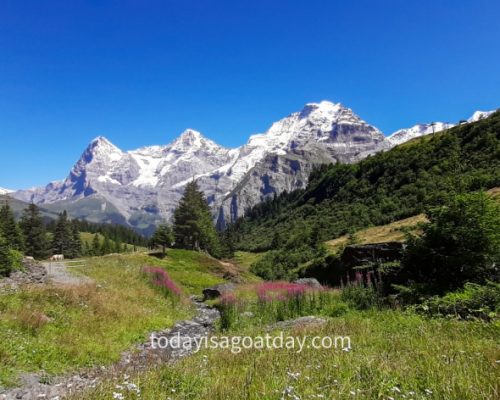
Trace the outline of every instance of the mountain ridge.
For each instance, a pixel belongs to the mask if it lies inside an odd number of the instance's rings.
[[[307,103],[302,109],[274,122],[266,132],[250,136],[246,144],[236,148],[226,148],[205,137],[195,129],[187,129],[167,145],[146,146],[135,150],[123,151],[104,136],[99,136],[91,141],[71,170],[65,180],[50,183],[44,187],[18,191],[11,194],[16,198],[41,204],[51,204],[53,209],[88,197],[94,198],[92,211],[87,208],[84,214],[75,211],[75,217],[95,219],[101,218],[106,207],[110,207],[124,218],[126,223],[148,234],[159,221],[170,219],[185,186],[191,179],[197,179],[214,211],[214,217],[221,227],[243,215],[246,209],[276,194],[305,187],[310,172],[319,164],[340,162],[349,163],[358,161],[371,154],[386,150],[411,138],[430,133],[428,124],[421,128],[396,131],[391,137],[385,137],[380,130],[364,121],[350,109],[339,103],[323,101],[317,103]],[[468,120],[484,118],[488,112],[477,112]],[[444,128],[436,123],[434,130]]]

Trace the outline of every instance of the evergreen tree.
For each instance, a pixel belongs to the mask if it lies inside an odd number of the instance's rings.
[[[172,245],[175,238],[173,234],[172,230],[168,224],[162,224],[157,228],[152,237],[151,243],[154,247],[158,246],[162,247],[162,252],[164,256],[166,253],[166,248]]]
[[[70,223],[67,216],[67,212],[63,211],[59,216],[56,225],[53,236],[52,245],[52,249],[55,254],[62,254],[66,256],[70,257],[72,253],[72,240],[73,236]]]
[[[91,253],[93,256],[97,256],[101,255],[101,247],[98,233],[95,233],[92,241],[91,252]]]
[[[48,245],[45,228],[38,208],[35,204],[31,203],[24,211],[21,219],[20,226],[24,235],[25,243],[25,255],[39,259],[44,259],[48,254]]]
[[[8,276],[10,273],[12,269],[12,262],[10,254],[10,250],[7,242],[4,238],[0,232],[0,276]]]
[[[174,225],[173,229],[176,243],[178,247],[196,250],[205,250],[215,256],[220,256],[220,245],[218,236],[213,223],[209,207],[203,194],[200,190],[195,180],[186,185],[185,191],[174,214]]]
[[[92,250],[90,245],[86,240],[83,245],[83,255],[86,256],[91,256],[92,254]]]
[[[114,252],[117,253],[121,253],[122,251],[122,246],[120,241],[119,240],[115,240],[114,245]]]
[[[82,241],[80,235],[79,227],[77,223],[71,223],[71,242],[69,258],[76,258],[81,256],[82,255],[83,247]]]
[[[6,203],[0,208],[0,229],[7,244],[11,248],[20,251],[24,251],[24,242],[21,230],[18,225],[15,221],[14,215],[10,206],[8,202],[4,202]]]
[[[105,235],[104,238],[103,242],[101,246],[101,254],[104,255],[109,254],[113,251],[109,237]]]

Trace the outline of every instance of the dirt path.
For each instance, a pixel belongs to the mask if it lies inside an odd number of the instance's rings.
[[[74,273],[70,270],[71,268],[67,263],[61,262],[62,263],[43,263],[47,271],[47,277],[52,283],[59,284],[70,284],[74,285],[90,283],[92,282],[92,279],[82,275],[78,275]]]
[[[24,400],[39,399],[59,400],[68,395],[82,392],[95,386],[107,378],[120,377],[149,369],[164,363],[173,362],[185,356],[192,354],[195,349],[182,348],[178,350],[153,348],[151,345],[150,334],[148,339],[137,347],[122,354],[121,360],[112,366],[96,368],[81,372],[75,375],[54,378],[47,382],[35,374],[28,374],[23,377],[21,387],[0,392],[0,400],[11,400],[20,399]],[[169,339],[179,336],[181,340],[188,338],[198,338],[208,335],[214,328],[215,322],[219,316],[219,312],[203,303],[192,299],[197,311],[197,315],[194,319],[178,322],[172,329],[151,333],[157,337],[165,337]],[[65,273],[54,272],[56,277],[65,277]]]

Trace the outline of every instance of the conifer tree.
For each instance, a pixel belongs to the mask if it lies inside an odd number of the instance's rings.
[[[64,211],[59,215],[54,232],[52,243],[52,249],[55,254],[62,254],[65,256],[71,256],[72,244],[72,234],[70,222],[68,220],[67,213],[68,212]]]
[[[220,256],[220,245],[218,236],[213,223],[211,214],[206,199],[200,190],[195,180],[186,185],[185,191],[174,214],[174,225],[173,230],[177,247],[195,250],[205,250],[215,256]]]
[[[10,255],[10,250],[7,242],[4,238],[0,232],[0,276],[8,276],[10,273],[12,269],[12,263]]]
[[[108,236],[106,235],[105,234],[103,242],[101,246],[101,254],[104,255],[108,254],[112,252],[112,248],[110,240]]]
[[[76,258],[81,256],[82,254],[83,249],[82,240],[81,240],[79,228],[77,223],[72,223],[71,226],[71,235],[70,252],[69,257],[72,258]]]
[[[32,203],[24,210],[20,223],[21,229],[24,235],[25,243],[25,255],[33,257],[37,259],[44,259],[48,254],[48,245],[45,228],[38,208],[39,207]]]
[[[162,252],[164,256],[166,253],[166,248],[172,245],[175,238],[173,234],[172,230],[169,225],[165,224],[161,224],[156,230],[152,237],[151,242],[154,247],[158,246],[162,247]]]
[[[98,233],[95,233],[92,241],[91,252],[93,256],[97,256],[101,255],[101,247]]]
[[[0,231],[2,232],[4,239],[9,247],[15,250],[22,251],[24,250],[24,242],[21,230],[15,220],[14,215],[10,206],[7,200],[4,205],[0,209]]]

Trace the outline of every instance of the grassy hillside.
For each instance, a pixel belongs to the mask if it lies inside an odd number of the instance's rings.
[[[326,240],[339,237],[369,226],[383,225],[422,213],[427,206],[441,203],[443,199],[453,193],[493,188],[500,185],[500,111],[488,118],[472,124],[465,124],[437,134],[417,139],[383,153],[379,153],[353,165],[336,165],[324,166],[312,173],[306,190],[283,194],[275,199],[256,206],[236,223],[237,245],[240,250],[251,251],[261,251],[277,247],[273,242],[282,243],[294,236],[305,238],[313,236],[315,240]]]
[[[21,372],[44,372],[49,375],[64,373],[93,365],[104,365],[116,361],[124,350],[130,348],[133,343],[143,342],[149,332],[167,327],[191,314],[189,302],[173,304],[160,292],[152,288],[141,272],[143,265],[153,265],[165,268],[187,298],[190,294],[200,295],[203,288],[223,282],[228,273],[244,283],[253,276],[249,273],[200,253],[184,250],[169,250],[166,258],[161,260],[143,253],[139,253],[86,258],[84,267],[73,268],[74,273],[89,277],[93,282],[80,285],[54,286],[28,286],[17,292],[0,293],[0,361],[3,366],[0,370],[0,385],[13,385]]]

